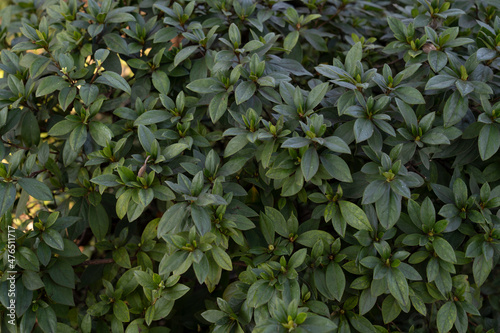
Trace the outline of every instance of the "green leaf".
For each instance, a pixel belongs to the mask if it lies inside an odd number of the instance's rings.
[[[176,54],[174,60],[174,67],[176,67],[181,63],[195,52],[198,48],[198,46],[187,46],[189,47],[185,47]]]
[[[229,94],[226,92],[220,92],[213,97],[209,105],[209,114],[211,119],[214,124],[224,115],[227,109],[228,105]]]
[[[1,217],[11,208],[15,201],[16,197],[16,189],[14,184],[10,183],[0,182],[0,217]]]
[[[216,310],[205,310],[201,315],[203,318],[209,322],[210,322],[214,323],[223,318],[227,316],[227,314],[222,311]]]
[[[315,108],[316,106],[320,104],[327,92],[329,87],[329,83],[322,83],[315,86],[308,95],[306,101],[306,108],[307,110],[311,110]]]
[[[459,80],[458,79],[455,83],[455,85],[457,89],[463,98],[469,94],[473,91],[474,91],[474,85],[470,82]],[[489,88],[490,87],[486,85],[486,87],[487,87]],[[493,93],[491,92],[490,92],[491,94]]]
[[[157,234],[159,239],[181,223],[186,215],[187,211],[187,203],[178,203],[169,208],[163,215],[159,222]]]
[[[303,29],[302,28],[301,33],[305,38],[310,45],[316,50],[323,52],[328,52],[328,47],[325,41],[325,39],[318,34],[318,30],[314,29]]]
[[[247,297],[248,306],[251,307],[257,308],[262,305],[267,303],[271,299],[274,294],[274,287],[270,286],[268,281],[264,280],[258,280],[252,284],[248,290]]]
[[[434,227],[435,219],[435,209],[433,204],[429,197],[426,197],[422,203],[420,210],[420,219],[423,224],[428,226],[430,229],[433,225]]]
[[[304,178],[301,169],[298,169],[293,177],[290,177],[283,183],[281,195],[285,197],[291,196],[297,194],[303,188]]]
[[[17,248],[15,254],[16,258],[16,262],[19,267],[37,272],[39,271],[39,261],[37,257],[33,251],[26,247],[22,246]]]
[[[185,150],[189,148],[188,144],[182,143],[175,143],[173,144],[168,146],[163,152],[164,157],[168,160],[173,158],[179,155]]]
[[[288,266],[290,269],[299,267],[305,260],[307,256],[307,249],[304,248],[297,251],[292,255],[288,263]]]
[[[254,83],[250,81],[242,81],[236,88],[235,92],[235,96],[236,104],[238,105],[246,101],[251,98],[254,94],[256,90],[256,88],[255,83]]]
[[[161,93],[167,96],[170,89],[170,82],[169,78],[165,72],[161,71],[154,71],[152,75],[152,82],[154,87]]]
[[[46,305],[46,307],[40,306],[36,312],[37,316],[37,320],[38,324],[44,333],[58,333],[57,328],[57,318],[55,312],[50,306]]]
[[[42,74],[45,69],[46,69],[50,62],[50,59],[49,59],[45,57],[37,57],[35,61],[33,61],[29,67],[30,75],[33,79],[35,79]]]
[[[42,235],[43,239],[47,245],[58,250],[63,251],[64,249],[64,242],[62,237],[59,232],[53,229],[49,228],[44,231]]]
[[[308,314],[304,322],[297,327],[309,333],[325,333],[334,332],[337,326],[333,321],[328,318],[317,316],[310,314]]]
[[[275,230],[278,234],[284,237],[289,237],[291,230],[288,230],[287,222],[281,213],[281,212],[274,208],[270,207],[265,207],[265,213],[272,223]]]
[[[111,187],[116,186],[121,184],[117,181],[121,178],[113,174],[103,174],[91,179],[91,183],[92,182],[99,185]]]
[[[368,139],[373,135],[374,127],[372,121],[366,118],[359,118],[355,121],[354,126],[354,134],[357,143],[362,142]]]
[[[248,160],[248,158],[246,157],[235,157],[233,158],[232,158],[220,168],[217,174],[217,175],[222,176],[229,176],[235,173],[236,173],[243,168]]]
[[[465,116],[468,109],[468,97],[462,97],[458,91],[455,91],[447,100],[444,107],[443,114],[444,126],[449,127],[454,125],[461,121],[464,116]]]
[[[393,32],[396,39],[401,41],[406,39],[407,29],[405,25],[398,19],[394,17],[387,17],[387,21],[390,28]]]
[[[73,289],[75,288],[75,280],[73,267],[65,261],[58,259],[47,271],[54,282],[62,286]]]
[[[382,195],[377,201],[375,206],[377,215],[381,224],[387,230],[391,228],[398,220],[400,216],[401,210],[401,197],[391,190],[386,190]]]
[[[45,286],[41,279],[39,274],[30,270],[25,270],[22,275],[22,281],[25,287],[29,290],[36,290],[44,287]]]
[[[353,312],[350,311],[346,314],[348,314],[349,322],[355,329],[361,333],[379,333],[371,323],[368,319]]]
[[[84,144],[87,139],[87,126],[81,123],[79,123],[71,133],[69,138],[69,142],[72,150],[74,151],[78,151]]]
[[[353,203],[346,201],[342,200],[338,202],[340,209],[342,215],[349,225],[359,230],[366,230],[371,231],[372,227],[364,211],[359,207]]]
[[[101,60],[99,61],[103,62],[106,60],[110,53],[108,49],[97,49],[94,54],[94,59],[97,61]]]
[[[107,146],[107,145],[111,140],[113,136],[113,132],[105,125],[100,122],[94,121],[89,123],[90,134],[97,144],[98,144],[103,147]]]
[[[26,146],[30,147],[33,145],[37,146],[40,141],[40,129],[38,123],[38,121],[31,111],[28,111],[22,119],[21,126],[21,134],[22,138],[26,145]]]
[[[230,140],[226,146],[224,153],[224,157],[228,157],[234,154],[239,151],[243,148],[248,144],[248,140],[246,134],[241,134],[243,135],[238,135],[234,137]]]
[[[72,328],[68,325],[58,322],[57,325],[57,332],[60,333],[77,333],[79,332]]]
[[[295,30],[294,30],[285,37],[283,44],[284,49],[288,51],[286,52],[290,52],[294,47],[297,43],[299,36],[299,31]]]
[[[128,271],[124,272],[118,280],[116,285],[116,289],[118,290],[122,290],[123,292],[123,296],[129,295],[131,293],[136,289],[139,283],[136,278],[136,272],[148,274],[146,273],[141,271],[133,270],[126,270]]]
[[[74,87],[66,87],[61,90],[58,96],[60,106],[61,105],[62,110],[66,110],[71,103],[72,103],[76,96],[76,88]]]
[[[448,262],[452,263],[456,263],[457,259],[456,260],[455,252],[453,248],[444,238],[440,237],[435,237],[433,241],[433,246],[435,251],[440,258]]]
[[[203,78],[191,82],[186,86],[188,89],[200,94],[206,94],[220,92],[225,92],[226,90],[224,86],[220,81],[215,78]]]
[[[375,306],[377,299],[377,297],[372,294],[371,290],[368,285],[367,289],[362,290],[361,294],[359,297],[359,315],[363,315],[369,312]]]
[[[138,128],[138,137],[141,144],[145,151],[150,152],[151,152],[153,144],[155,140],[155,136],[154,135],[149,128],[143,125],[139,125]]]
[[[325,231],[321,230],[309,230],[299,235],[297,239],[297,243],[312,248],[320,238],[323,241],[324,245],[332,244],[334,240],[335,240],[331,234]]]
[[[95,101],[98,95],[99,91],[98,87],[96,85],[87,83],[83,85],[82,85],[79,90],[79,94],[85,104],[85,105],[89,106],[91,103]]]
[[[304,154],[302,157],[301,162],[301,167],[303,175],[304,175],[305,181],[308,181],[312,179],[317,172],[319,167],[319,157],[317,152],[315,148],[314,147],[310,147]]]
[[[383,196],[385,192],[389,190],[389,186],[385,180],[375,180],[371,182],[370,182],[363,192],[363,197],[362,204],[370,204],[376,202]]]
[[[203,255],[199,263],[195,262],[193,262],[193,268],[198,281],[201,284],[205,281],[208,275],[210,267],[209,266],[209,262],[206,256],[204,255]]]
[[[408,283],[403,273],[397,268],[391,268],[386,276],[387,278],[387,283],[390,292],[399,303],[402,308],[404,308],[409,305],[409,292]]]
[[[466,205],[467,200],[468,196],[468,192],[466,183],[460,178],[458,178],[454,181],[453,186],[453,195],[456,206],[461,208],[462,207]]]
[[[436,321],[438,330],[439,333],[444,333],[449,332],[452,328],[457,318],[457,308],[453,302],[448,302],[441,306],[438,312]]]
[[[497,124],[493,123],[494,124],[487,124],[483,126],[479,134],[478,141],[479,152],[482,160],[486,160],[490,158],[497,152],[500,147],[500,131]]]
[[[418,123],[416,115],[412,108],[407,104],[403,101],[397,98],[396,97],[396,102],[399,111],[403,117],[405,122],[408,127],[414,126],[417,127]]]
[[[331,136],[326,138],[325,138],[323,143],[321,144],[323,145],[329,149],[334,152],[341,153],[350,154],[351,152],[346,142],[340,138],[335,136]]]
[[[336,300],[340,301],[342,298],[345,289],[346,281],[344,273],[340,265],[335,262],[330,262],[327,267],[326,272],[326,282],[327,288],[332,295],[333,295]]]
[[[479,286],[481,286],[485,282],[492,270],[493,266],[493,262],[492,258],[488,260],[483,254],[474,259],[473,266],[473,274],[475,283]]]
[[[117,34],[113,33],[106,33],[108,34],[103,34],[103,37],[104,41],[110,50],[114,52],[126,55],[130,54],[129,53],[128,47],[126,41],[126,40]]]
[[[232,270],[232,262],[230,256],[218,246],[214,246],[211,250],[213,257],[215,261],[221,268],[225,270],[230,271]]]
[[[398,87],[398,88],[394,90],[395,95],[401,99],[402,100],[411,105],[414,104],[425,104],[425,100],[420,92],[416,89],[412,87],[406,86],[404,87]]]
[[[191,207],[191,215],[194,223],[200,235],[203,235],[210,231],[212,227],[211,219],[209,213],[208,213],[206,208],[195,205],[197,204],[192,204]]]
[[[151,110],[142,114],[138,117],[137,118],[134,123],[134,126],[144,125],[148,125],[157,124],[171,118],[171,114],[168,111],[164,110]]]
[[[322,164],[321,164],[332,177],[340,181],[349,183],[353,182],[353,181],[349,167],[345,161],[337,155],[331,154],[323,154],[320,159],[321,159]]]
[[[52,75],[44,78],[40,80],[40,82],[36,91],[36,97],[44,96],[49,94],[57,90],[60,90],[64,88],[69,87],[69,83],[59,76]]]
[[[146,189],[140,189],[138,194],[139,196],[140,203],[145,207],[149,205],[152,201],[154,198],[154,191],[152,188],[148,188]]]
[[[382,304],[382,314],[385,325],[391,322],[398,317],[401,312],[401,308],[395,298],[391,295],[388,295],[384,300]]]
[[[424,316],[428,315],[427,314],[427,309],[424,302],[423,301],[420,296],[414,295],[416,296],[410,296],[410,299],[412,304],[417,311]]]
[[[281,148],[301,148],[306,146],[310,144],[311,142],[311,140],[307,138],[301,137],[292,137],[292,138],[285,139],[287,140],[281,145]]]
[[[179,268],[179,266],[183,265],[186,261],[189,255],[189,253],[185,251],[178,251],[170,255],[165,255],[161,261],[158,269],[160,275],[167,275]]]
[[[52,193],[50,189],[44,183],[32,178],[19,178],[18,183],[28,194],[37,199],[44,201],[52,201],[53,199]]]
[[[51,136],[60,136],[65,135],[69,133],[75,129],[80,123],[75,122],[67,120],[63,120],[59,122],[58,122],[53,126],[50,129],[48,133]]]
[[[354,72],[355,67],[358,61],[361,61],[362,57],[362,53],[363,51],[361,42],[357,42],[354,46],[352,46],[348,53],[347,52],[345,63],[345,67],[346,71],[352,75]]]
[[[446,65],[448,61],[448,59],[445,53],[440,51],[433,50],[429,52],[428,56],[428,60],[429,64],[434,72],[438,72],[442,70]]]
[[[115,262],[120,266],[124,268],[131,268],[131,264],[130,257],[126,248],[125,247],[121,247],[113,251],[112,256]]]
[[[163,43],[168,42],[174,38],[178,35],[177,30],[177,28],[173,27],[168,27],[158,30],[154,35],[154,43]]]
[[[96,79],[95,82],[105,84],[114,88],[124,91],[130,95],[131,94],[131,90],[130,86],[126,80],[123,77],[116,73],[112,71],[105,71],[105,72],[101,74],[101,76]]]
[[[152,290],[158,288],[158,283],[155,283],[151,274],[148,273],[143,271],[133,271],[135,278],[140,285],[148,289]]]
[[[130,320],[130,315],[128,307],[124,301],[122,300],[116,300],[113,304],[113,313],[117,319],[121,322],[129,322]]]
[[[267,169],[270,163],[271,158],[275,147],[275,140],[269,140],[264,143],[264,147],[261,154],[261,162],[263,167]]]
[[[105,238],[106,235],[109,228],[109,219],[107,213],[102,204],[96,205],[98,206],[89,205],[88,215],[88,219],[90,227],[94,235],[96,236],[97,240],[101,240]]]
[[[457,78],[449,75],[437,75],[428,80],[424,90],[445,89],[449,88],[453,86],[454,86],[455,82],[456,82]]]

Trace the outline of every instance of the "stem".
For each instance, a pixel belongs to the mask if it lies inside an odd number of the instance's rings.
[[[96,70],[96,71],[91,79],[90,84],[94,84],[93,83],[96,79],[100,69],[102,65],[101,65],[97,67]]]
[[[397,59],[396,59],[388,63],[386,63],[387,65],[391,65],[396,63],[403,59],[404,58],[399,58]],[[382,64],[383,65],[378,65],[372,66],[375,68],[380,68],[384,67],[385,64]]]
[[[20,146],[16,144],[3,140],[5,139],[0,139],[2,142],[13,147],[20,149],[26,150],[30,150],[30,148],[22,146]]]
[[[46,171],[48,171],[48,169],[44,168],[44,169],[37,171],[32,172],[28,177],[31,178],[33,178],[37,176],[37,175]]]
[[[114,263],[115,261],[115,260],[111,258],[105,258],[103,259],[99,259],[87,260],[75,266],[81,266],[96,265]],[[130,260],[136,260],[136,257],[130,257]]]
[[[345,9],[346,5],[347,4],[342,4],[342,5],[338,7],[337,11],[328,18],[328,20],[324,22],[315,28],[319,28],[318,29],[327,23],[328,23],[336,17]]]

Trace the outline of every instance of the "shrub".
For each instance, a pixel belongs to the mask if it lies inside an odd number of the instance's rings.
[[[139,1],[16,0],[2,10],[0,104],[0,205],[2,250],[0,307],[2,332],[70,332],[348,332],[500,332],[499,267],[500,245],[500,90],[498,73],[500,62],[500,6],[497,1],[441,0],[359,1],[346,0],[260,1],[219,0]],[[15,300],[15,317],[9,309]]]

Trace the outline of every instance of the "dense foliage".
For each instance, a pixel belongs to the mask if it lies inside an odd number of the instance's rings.
[[[389,1],[322,0],[178,0],[174,1],[132,0],[15,0],[1,11],[0,148],[0,205],[1,240],[0,319],[2,332],[250,332],[500,332],[500,265],[500,76],[500,4],[493,0],[411,0]],[[15,323],[9,316],[11,277],[15,282]],[[9,244],[10,226],[15,226],[15,246]]]

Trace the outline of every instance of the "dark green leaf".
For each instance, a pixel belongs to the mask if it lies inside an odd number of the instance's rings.
[[[37,199],[45,201],[49,201],[53,200],[52,192],[44,183],[32,178],[19,178],[18,183],[28,194]]]
[[[91,230],[98,240],[104,239],[107,233],[109,226],[109,219],[106,211],[103,206],[100,204],[96,206],[89,205],[88,215],[89,223]]]
[[[440,333],[444,333],[449,332],[452,328],[456,320],[457,316],[457,310],[455,304],[452,302],[447,302],[440,308],[437,314],[437,319],[436,319],[438,331]]]
[[[112,71],[107,71],[103,73],[102,73],[100,77],[96,79],[95,83],[102,83],[110,86],[117,89],[124,91],[129,94],[131,94],[131,90],[130,86],[124,78],[118,74]]]

